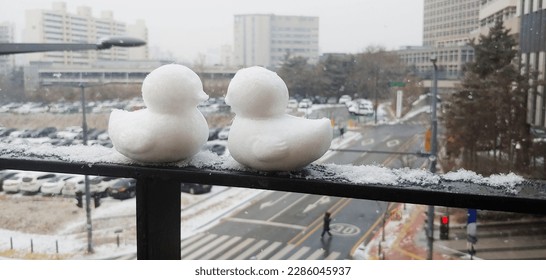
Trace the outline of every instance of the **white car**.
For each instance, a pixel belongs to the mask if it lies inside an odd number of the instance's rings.
[[[22,175],[20,187],[19,186],[20,191],[26,194],[32,193],[36,193],[40,192],[41,185],[46,181],[55,177],[57,177],[55,173],[32,172],[27,172]]]
[[[67,180],[74,177],[74,175],[72,174],[57,174],[59,175],[55,177],[50,179],[43,183],[41,187],[41,191],[42,195],[59,195],[61,194]]]
[[[299,103],[298,107],[302,109],[306,109],[311,107],[313,103],[310,99],[305,98],[303,99],[299,102]]]
[[[227,140],[229,135],[230,127],[230,126],[223,128],[218,134],[218,139],[221,140]]]
[[[342,95],[339,99],[339,104],[346,104],[346,106],[348,102],[352,101],[352,100],[351,96],[347,95]]]
[[[108,190],[117,182],[119,178],[114,177],[96,176],[90,176],[89,179],[90,193],[93,194],[97,193],[104,197],[108,196]]]
[[[360,115],[369,116],[374,114],[373,105],[371,101],[363,99],[359,99],[361,100],[356,100],[350,101],[347,103],[348,109],[349,112],[355,115]]]
[[[90,194],[98,193],[102,193],[103,196],[107,193],[107,189],[111,187],[115,182],[117,178],[106,177],[98,176],[88,176],[88,181]],[[65,181],[65,185],[61,193],[66,196],[75,196],[77,192],[85,192],[85,175],[75,175],[75,176]],[[106,181],[103,179],[108,178]]]
[[[65,185],[62,191],[62,195],[69,196],[75,196],[77,192],[84,192],[85,186],[85,180],[84,182],[85,176],[83,175],[75,175],[75,176],[65,181]]]
[[[287,106],[288,109],[297,109],[298,107],[298,101],[295,99],[290,99]]]
[[[4,180],[3,185],[3,189],[5,193],[15,193],[19,192],[19,188],[22,180],[22,173],[19,173],[9,178]]]

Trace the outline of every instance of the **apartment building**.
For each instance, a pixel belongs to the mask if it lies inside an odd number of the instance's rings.
[[[9,43],[14,42],[14,25],[10,23],[6,22],[2,22],[1,24],[0,22],[0,43]],[[0,75],[4,75],[12,71],[14,66],[14,56],[0,56]]]
[[[126,24],[115,19],[112,11],[102,11],[99,17],[94,17],[91,7],[79,6],[75,13],[67,11],[66,2],[56,2],[52,4],[52,9],[45,10],[39,9],[27,10],[25,16],[25,24],[23,32],[23,42],[34,43],[97,43],[102,37],[115,36],[132,36],[147,41],[147,30],[143,21],[139,21],[134,24]],[[146,60],[148,56],[147,45],[134,50],[125,48],[113,48],[109,50],[99,52],[93,51],[71,52],[52,52],[29,54],[29,61],[45,61],[60,65],[89,65],[98,60]]]
[[[479,25],[480,0],[424,0],[423,42],[423,46],[432,47],[443,47],[457,45],[463,45],[469,42],[471,37],[470,33],[477,29]]]
[[[523,71],[530,73],[537,73],[537,79],[546,79],[545,75],[546,71],[546,3],[542,0],[518,0],[517,15],[520,17],[521,25],[519,37],[521,62],[524,68]],[[528,122],[532,125],[546,127],[546,99],[544,95],[544,87],[534,84],[528,95]]]
[[[319,18],[307,16],[283,16],[271,14],[248,14],[244,15],[235,15],[234,20],[234,63],[238,66],[246,66],[259,65],[270,68],[278,68],[287,57],[301,56],[307,58],[309,63],[315,63],[318,61],[319,53],[318,41],[319,37]]]

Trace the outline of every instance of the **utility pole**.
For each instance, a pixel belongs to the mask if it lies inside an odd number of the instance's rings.
[[[431,98],[431,141],[430,164],[430,172],[434,174],[436,172],[437,154],[437,115],[436,111],[437,103],[437,73],[438,69],[436,64],[437,60],[436,56],[434,54],[430,59],[433,65],[433,80]],[[434,226],[434,206],[430,205],[432,206],[428,206],[427,217],[428,228],[427,235],[428,246],[427,259],[432,260],[433,256]]]
[[[94,253],[92,242],[92,227],[91,208],[90,203],[91,205],[90,189],[88,175],[85,175],[84,179],[85,187],[86,214],[87,223],[86,224],[88,244],[88,253]],[[81,92],[82,114],[82,122],[83,140],[83,144],[87,146],[87,131],[86,112],[85,91],[85,87],[82,81],[79,85]]]

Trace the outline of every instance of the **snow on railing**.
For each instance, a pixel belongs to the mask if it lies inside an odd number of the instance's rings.
[[[71,146],[33,145],[0,143],[0,169],[22,169],[102,175],[129,177],[155,176],[160,173],[174,180],[230,186],[277,190],[399,202],[455,207],[531,213],[546,213],[546,182],[527,180],[515,174],[501,174],[485,177],[468,170],[461,170],[444,174],[433,174],[423,169],[395,169],[372,165],[359,166],[328,164],[311,164],[302,170],[290,172],[261,172],[249,169],[239,164],[229,156],[220,156],[208,151],[203,151],[188,160],[166,164],[145,164],[136,162],[121,155],[114,149],[97,145],[91,146],[77,145]]]

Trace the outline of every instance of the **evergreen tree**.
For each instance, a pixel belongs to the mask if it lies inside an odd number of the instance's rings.
[[[480,169],[478,155],[486,154],[492,158],[495,163],[487,166],[490,170],[479,170],[483,172],[506,172],[505,168],[514,167],[522,171],[527,165],[524,157],[518,154],[516,167],[506,163],[507,158],[510,164],[515,155],[515,146],[528,143],[529,135],[529,130],[526,124],[526,99],[528,84],[525,77],[521,75],[514,61],[517,53],[515,40],[504,27],[502,21],[498,21],[486,36],[481,35],[477,44],[473,40],[471,44],[475,51],[475,61],[468,64],[460,91],[452,96],[450,105],[446,113],[446,127],[452,151],[463,148],[465,168]]]

